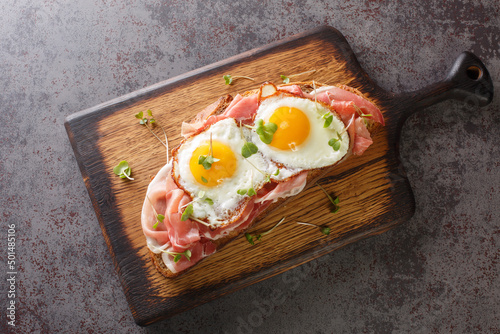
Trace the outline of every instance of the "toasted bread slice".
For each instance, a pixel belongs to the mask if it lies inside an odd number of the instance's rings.
[[[244,234],[246,230],[254,226],[272,212],[278,208],[284,205],[294,197],[287,197],[278,199],[257,216],[247,228],[242,230],[237,229],[232,231],[227,235],[211,242],[217,245],[217,251],[241,234]],[[166,266],[162,258],[162,253],[155,253],[150,250],[151,259],[158,271],[168,278],[173,278],[183,274],[197,265],[195,265],[183,271],[174,273]],[[310,170],[307,177],[306,185],[304,190],[311,186],[319,179],[333,170],[337,164],[341,162],[351,154],[348,152],[343,158],[334,164],[326,167]],[[282,87],[298,85],[303,92],[309,93],[316,88],[327,86],[333,86],[315,82],[296,82],[277,86],[278,89]],[[217,107],[213,113],[207,114],[206,118],[211,115],[223,113],[233,98],[226,96],[221,98],[216,102]],[[353,93],[368,100],[362,93],[355,89],[348,87],[339,85],[338,87]],[[255,90],[248,91],[240,95],[248,96],[259,92],[259,88]],[[371,122],[367,127],[370,132],[374,129]],[[193,123],[200,121],[199,116],[193,120]]]

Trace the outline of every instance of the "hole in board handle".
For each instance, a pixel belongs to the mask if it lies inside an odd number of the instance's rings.
[[[482,74],[482,70],[478,67],[474,65],[473,65],[471,66],[470,66],[466,69],[466,73],[469,78],[473,80],[477,80],[481,78],[483,73]]]

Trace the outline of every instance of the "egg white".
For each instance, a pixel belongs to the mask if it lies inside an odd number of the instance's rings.
[[[302,111],[308,117],[310,125],[310,130],[308,138],[294,150],[282,150],[266,144],[260,140],[259,136],[252,130],[252,140],[266,159],[286,166],[275,179],[282,179],[298,173],[304,170],[329,166],[334,164],[343,158],[349,150],[349,136],[341,119],[335,114],[333,120],[329,127],[323,128],[325,121],[322,117],[325,113],[330,113],[329,109],[321,104],[311,100],[304,98],[280,95],[276,95],[265,99],[261,103],[257,111],[256,119],[263,119],[266,124],[276,109],[282,107],[294,107]],[[340,150],[336,151],[327,144],[331,138],[337,138],[337,133],[340,134],[341,140]]]
[[[237,190],[252,187],[257,191],[265,184],[265,176],[252,166],[253,165],[262,171],[268,170],[268,164],[263,158],[261,154],[254,154],[245,160],[241,154],[241,150],[246,141],[245,136],[250,137],[250,130],[246,128],[239,128],[234,119],[228,118],[214,124],[208,129],[184,142],[177,152],[177,160],[174,164],[173,170],[174,176],[185,190],[193,199],[193,217],[206,221],[213,227],[219,227],[231,223],[239,211],[243,209],[242,204],[248,199],[248,195],[238,195]],[[230,147],[237,159],[237,166],[233,175],[214,187],[207,187],[197,182],[191,172],[189,165],[194,150],[210,140],[210,133],[213,141],[218,141]],[[204,198],[209,198],[213,201],[213,205],[197,197],[201,190],[205,193]]]

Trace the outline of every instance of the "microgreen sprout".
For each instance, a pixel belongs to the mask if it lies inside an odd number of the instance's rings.
[[[162,252],[166,253],[174,257],[174,262],[177,263],[181,258],[183,255],[188,261],[192,261],[190,260],[191,256],[191,252],[188,248],[187,250],[181,253],[175,252],[164,251],[164,249]]]
[[[267,183],[271,182],[271,175],[267,173],[264,172],[258,168],[252,163],[248,160],[249,157],[258,152],[258,148],[254,143],[245,141],[245,143],[242,148],[241,153],[241,154],[249,164],[262,174],[263,174],[265,178],[265,182]],[[240,122],[240,126],[239,126],[241,133],[241,134],[244,139],[241,120]],[[243,125],[249,128],[253,129],[256,128],[248,125],[247,125]],[[279,173],[279,169],[278,169],[274,175],[277,176]],[[239,191],[243,192],[244,188],[237,191]],[[243,193],[239,195],[244,195]],[[273,123],[268,123],[271,124],[275,124]],[[248,194],[248,190],[246,193]]]
[[[331,230],[330,228],[326,226],[322,226],[309,223],[303,222],[296,222],[297,224],[310,226],[318,228],[322,234],[327,235],[329,235]]]
[[[247,195],[250,197],[251,197],[257,194],[254,188],[253,187],[253,169],[251,172],[251,176],[250,181],[251,187],[246,189],[239,189],[238,188],[237,193],[242,196]]]
[[[209,154],[205,156],[204,155],[200,155],[197,163],[203,166],[205,170],[209,170],[212,166],[212,164],[220,160],[221,159],[214,158],[213,154],[212,139],[212,135],[210,132],[210,137]]]
[[[332,138],[328,141],[328,145],[332,147],[334,151],[339,151],[341,146],[342,139],[340,134],[337,131],[337,138]]]
[[[272,142],[274,133],[277,131],[278,127],[275,123],[271,122],[264,124],[262,119],[260,119],[256,121],[257,126],[255,130],[262,142],[266,144],[270,144]]]
[[[174,262],[176,262],[176,263],[181,259],[182,255],[190,262],[191,252],[189,249],[181,253],[171,252],[166,252],[170,255],[175,255],[174,258]]]
[[[271,182],[271,174],[265,174],[265,182],[267,183]],[[279,175],[280,171],[278,168],[272,175],[277,176]]]
[[[193,207],[193,203],[191,202],[185,207],[184,211],[181,216],[181,221],[185,221],[189,219],[192,220],[193,220],[204,225],[208,227],[211,225],[203,221],[192,216],[192,215],[194,211]]]
[[[134,180],[135,179],[130,177],[131,173],[131,169],[129,166],[128,162],[123,160],[118,165],[113,168],[113,172],[121,178],[126,178],[130,180]]]
[[[367,117],[371,117],[374,115],[370,114],[364,114],[362,110],[357,106],[353,104],[353,105],[360,117],[367,118]]]
[[[155,224],[153,226],[154,230],[155,229],[157,228],[159,223],[164,221],[165,216],[161,214],[157,214],[156,216],[157,220]]]
[[[200,190],[198,194],[198,199],[202,200],[206,202],[210,205],[213,205],[214,203],[212,199],[207,197],[205,197],[205,191]]]
[[[149,246],[164,253],[166,253],[174,257],[174,262],[176,262],[177,263],[181,258],[183,255],[188,261],[192,261],[190,259],[192,255],[191,251],[188,249],[185,251],[181,253],[175,252],[166,251],[166,250],[156,247],[155,247],[150,244],[149,245]]]
[[[237,193],[242,196],[247,195],[250,197],[254,196],[256,193],[255,189],[252,187],[251,187],[247,189],[241,189],[237,190]]]
[[[255,144],[251,142],[247,142],[243,133],[241,120],[240,120],[239,124],[240,134],[241,132],[241,137],[245,140],[245,144],[243,145],[241,150],[241,154],[244,158],[248,158],[252,155],[258,152],[258,148]]]
[[[193,204],[191,203],[185,208],[183,213],[181,217],[181,221],[185,221],[190,218],[190,217],[193,213]]]
[[[208,181],[205,177],[201,176],[201,178],[202,182],[207,183],[208,183]]]
[[[290,78],[284,75],[280,75],[281,79],[282,79],[284,84],[288,84],[290,82]]]
[[[333,206],[332,210],[331,208],[331,213],[335,213],[338,212],[339,208],[338,203],[339,205],[339,197],[336,197],[334,200],[328,193],[319,183],[316,183],[320,188],[325,194],[332,204]]]
[[[148,109],[146,114],[150,117],[145,117],[143,112],[142,111],[134,115],[138,120],[139,118],[139,124],[142,125],[146,126],[146,127],[160,143],[166,147],[167,151],[167,161],[168,159],[168,145],[167,136],[162,126],[158,124],[153,116],[152,111]],[[154,133],[149,125],[150,124],[154,124],[160,126],[163,132],[165,137],[166,143],[165,143]]]
[[[274,133],[276,132],[278,128],[277,124],[270,122],[264,124],[264,122],[261,118],[256,121],[256,126],[253,127],[248,125],[244,125],[248,128],[256,130],[255,131],[259,136],[260,140],[266,144],[270,144],[272,142]]]
[[[257,235],[252,235],[248,233],[245,233],[245,237],[248,242],[252,245],[256,244],[255,243],[255,241],[261,241],[262,237],[270,233],[275,229],[284,221],[286,217],[283,217],[280,221],[269,230],[264,232]]]
[[[365,124],[368,124],[369,120],[370,117],[374,117],[373,116],[372,114],[364,114],[362,110],[357,106],[353,104],[354,107],[359,115],[363,120]]]
[[[322,117],[325,121],[323,127],[324,128],[326,128],[330,126],[333,120],[333,113],[332,115],[329,111],[322,116]]]
[[[245,158],[249,158],[252,155],[258,152],[258,148],[257,147],[254,143],[250,142],[245,142],[245,143],[242,147],[241,151],[241,155]]]
[[[225,84],[227,85],[231,85],[233,82],[233,80],[241,78],[242,79],[246,79],[254,81],[255,79],[252,78],[247,76],[238,76],[224,75],[223,78],[225,80]]]
[[[154,225],[153,224],[153,229],[156,229],[161,221],[161,223],[163,223],[165,216],[161,214],[158,214],[153,204],[148,195],[146,195],[146,197],[151,206],[151,207],[156,218],[156,221]]]
[[[290,78],[296,77],[302,75],[316,72],[316,70],[314,69],[312,70],[306,71],[301,73],[289,75],[288,76],[282,75],[280,75],[281,79],[282,79],[284,84],[288,84],[290,82]]]

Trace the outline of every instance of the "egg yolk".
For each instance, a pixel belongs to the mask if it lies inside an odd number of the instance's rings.
[[[277,124],[278,128],[274,134],[270,146],[283,150],[290,150],[294,151],[308,138],[310,130],[310,123],[308,118],[304,112],[294,107],[286,107],[280,107],[276,109],[269,119],[269,122]]]
[[[210,143],[208,142],[197,147],[194,151],[190,160],[190,169],[192,174],[198,183],[208,187],[214,187],[221,183],[226,178],[230,178],[235,172],[237,165],[236,157],[230,147],[218,141],[212,141],[212,153],[213,157],[220,160],[213,163],[210,169],[205,169],[203,165],[199,163],[199,156],[208,156],[210,149]]]

